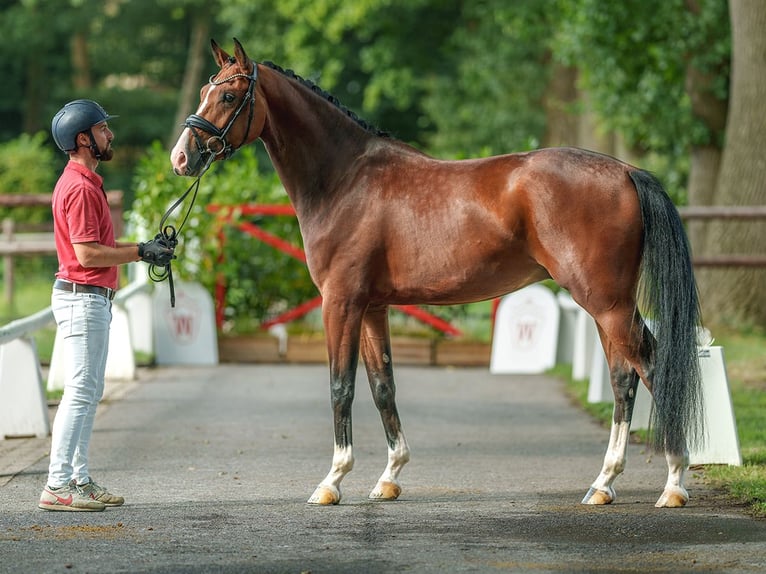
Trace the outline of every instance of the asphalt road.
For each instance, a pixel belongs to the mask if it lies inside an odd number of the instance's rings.
[[[688,482],[692,501],[684,509],[658,509],[653,506],[665,482],[665,459],[644,455],[641,445],[631,445],[626,473],[616,482],[618,501],[607,507],[582,506],[579,502],[599,470],[609,434],[568,401],[558,380],[543,376],[492,376],[485,369],[397,368],[399,408],[413,456],[402,476],[403,495],[396,502],[371,502],[366,498],[386,464],[386,450],[382,429],[364,379],[359,380],[354,411],[356,468],[343,482],[343,499],[337,507],[312,507],[305,502],[329,469],[333,442],[326,367],[322,366],[226,365],[214,368],[175,368],[141,371],[138,382],[109,384],[109,394],[100,408],[91,449],[92,471],[96,480],[126,498],[126,505],[99,513],[52,513],[35,507],[46,477],[48,439],[0,440],[0,573],[90,572],[95,573],[263,573],[674,572],[766,572],[766,521],[756,521],[706,487],[693,472]]]

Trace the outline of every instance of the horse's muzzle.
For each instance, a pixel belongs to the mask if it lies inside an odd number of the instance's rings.
[[[194,176],[198,174],[194,172],[199,170],[201,163],[198,158],[195,162],[193,156],[198,154],[190,153],[188,144],[189,138],[185,129],[171,152],[170,159],[173,171],[176,175],[183,176]]]

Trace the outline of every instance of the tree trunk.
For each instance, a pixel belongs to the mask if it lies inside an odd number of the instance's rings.
[[[25,95],[23,106],[23,119],[22,130],[28,134],[33,134],[49,127],[41,122],[44,98],[47,94],[48,88],[44,65],[44,59],[37,51],[33,51],[30,55],[27,61]]]
[[[546,128],[542,143],[546,147],[568,145],[577,145],[578,137],[578,119],[574,109],[578,94],[576,86],[577,72],[575,68],[554,63],[551,78],[547,86],[544,101],[544,105],[546,112]]]
[[[693,146],[691,150],[690,167],[687,189],[688,204],[694,206],[709,206],[713,204],[720,165],[722,152],[720,148],[713,145],[707,146]],[[687,223],[687,231],[694,254],[706,252],[705,240],[709,232],[709,222],[702,220],[692,220]]]
[[[594,112],[592,108],[590,95],[585,90],[579,90],[578,95],[580,112],[578,120],[578,136],[577,145],[580,147],[613,156],[617,156],[617,139],[616,134],[612,131],[608,131],[600,125],[598,115]]]
[[[766,36],[766,3],[761,0],[730,0],[730,13],[732,28],[732,68],[729,109],[726,138],[714,203],[718,205],[753,205],[766,204],[766,156],[763,152],[763,143],[766,139]],[[705,321],[712,326],[729,323],[741,326],[766,326],[766,268],[724,268],[704,270],[698,274]],[[716,221],[710,225],[706,240],[706,253],[711,254],[763,254],[766,243],[766,224],[762,221]]]
[[[202,11],[193,16],[189,45],[189,49],[183,81],[179,96],[179,100],[174,122],[168,138],[169,147],[173,146],[179,134],[179,128],[184,122],[186,117],[195,110],[198,103],[199,90],[203,77],[202,71],[204,66],[207,42],[209,37],[209,15]]]
[[[727,69],[727,61],[721,61],[713,68],[703,70],[694,65],[694,54],[687,54],[685,89],[690,99],[693,116],[704,124],[709,134],[708,142],[692,146],[689,178],[687,187],[688,205],[701,205],[708,206],[713,204],[719,172],[727,115],[728,101],[720,98],[714,93],[714,84],[721,71]],[[690,221],[687,226],[693,251],[701,253],[704,249],[704,243],[707,232],[708,221]],[[686,10],[696,18],[701,18],[702,10],[699,0],[685,0]],[[709,43],[713,42],[714,38],[709,38]]]
[[[91,89],[92,84],[88,52],[87,39],[85,33],[80,31],[75,33],[71,41],[71,53],[73,73],[73,87],[78,91],[86,92]]]

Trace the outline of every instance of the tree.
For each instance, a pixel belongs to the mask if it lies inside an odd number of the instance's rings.
[[[726,106],[728,71],[729,34],[725,0],[634,0],[618,3],[605,3],[598,0],[567,0],[562,3],[562,14],[555,42],[554,56],[579,69],[579,84],[603,126],[619,134],[630,154],[647,167],[659,173],[677,202],[687,203],[687,182],[691,184],[688,199],[697,202],[710,195],[709,190],[697,191],[709,181],[697,174],[715,172],[715,154],[700,152],[720,149],[722,122],[720,110]],[[691,175],[689,164],[690,153],[693,159]]]
[[[766,139],[766,43],[766,4],[760,0],[730,0],[730,10],[733,43],[730,99],[726,139],[714,201],[715,205],[766,205],[766,157],[763,152],[763,143]],[[715,325],[729,323],[766,326],[766,269],[709,269],[699,274],[704,313],[708,322]],[[766,226],[762,221],[748,222],[725,221],[710,224],[706,239],[705,254],[763,254],[766,243]]]
[[[365,119],[405,141],[410,142],[439,157],[464,157],[529,149],[538,146],[545,133],[544,97],[550,74],[548,69],[550,28],[560,0],[485,0],[479,3],[450,0],[287,0],[275,4],[268,0],[230,0],[220,14],[256,59],[270,59],[320,84]]]
[[[463,3],[459,18],[451,24],[451,30],[444,44],[446,49],[438,54],[445,65],[427,81],[423,106],[428,115],[428,124],[432,125],[427,141],[429,151],[445,156],[467,157],[521,151],[541,146],[546,130],[546,102],[557,108],[552,97],[546,101],[546,91],[553,76],[550,66],[549,40],[553,23],[551,17],[557,4],[557,0],[508,2],[501,0],[491,0],[485,2]]]
[[[190,112],[196,109],[200,82],[203,75],[205,49],[209,47],[209,15],[201,11],[192,17],[188,54],[183,80],[179,94],[178,105],[175,116],[174,126],[181,126]],[[171,130],[168,139],[168,147],[172,147],[178,134],[178,128]]]
[[[691,37],[686,39],[685,62],[685,86],[690,102],[692,115],[699,120],[706,129],[698,134],[691,146],[689,176],[687,187],[687,197],[689,205],[711,205],[714,199],[724,141],[728,102],[728,85],[731,47],[729,27],[725,26],[725,34],[721,34],[721,22],[729,23],[725,0],[685,0],[687,16],[691,24],[688,28]],[[692,221],[687,226],[693,249],[702,252],[707,230],[706,222]]]

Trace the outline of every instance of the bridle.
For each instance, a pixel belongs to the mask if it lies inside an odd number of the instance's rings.
[[[254,94],[257,81],[257,63],[253,62],[253,75],[241,73],[233,74],[215,82],[215,75],[211,76],[208,83],[217,86],[238,78],[246,78],[249,82],[247,92],[227,124],[222,130],[206,119],[196,114],[189,115],[183,125],[188,128],[193,135],[200,154],[200,161],[204,161],[204,167],[191,185],[168,209],[160,220],[158,238],[174,249],[178,243],[178,237],[190,214],[196,198],[201,178],[216,158],[221,155],[227,160],[238,149],[244,145],[252,124],[255,108],[255,99]],[[171,308],[175,306],[175,296],[171,264],[169,263],[163,267],[149,265],[149,278],[157,282],[169,279]],[[244,109],[249,104],[247,125],[242,140],[235,148],[227,141],[226,136]],[[190,193],[192,194],[191,202],[178,228],[165,224],[169,217],[185,200]],[[204,142],[197,130],[202,130],[213,135]]]
[[[255,103],[254,93],[257,81],[258,71],[257,63],[252,61],[253,67],[252,75],[241,73],[234,74],[216,81],[215,75],[211,76],[208,83],[213,86],[217,86],[238,78],[246,78],[249,82],[247,92],[227,124],[222,130],[206,119],[196,114],[189,115],[183,125],[188,128],[193,135],[200,155],[200,161],[204,160],[206,164],[204,171],[210,166],[215,158],[221,155],[227,160],[234,152],[245,144],[254,117]],[[235,148],[227,141],[226,136],[244,109],[249,104],[247,125],[242,140]],[[213,135],[204,141],[197,130],[202,130]]]

